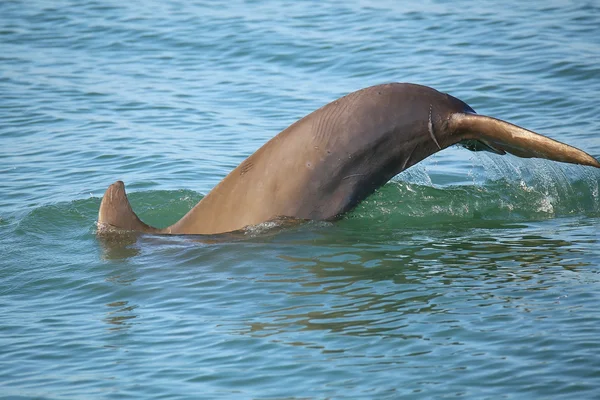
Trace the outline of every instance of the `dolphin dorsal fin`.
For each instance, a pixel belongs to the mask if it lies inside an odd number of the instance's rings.
[[[123,181],[117,181],[108,187],[102,199],[98,216],[98,227],[99,231],[114,230],[139,231],[149,233],[160,233],[159,229],[150,226],[141,221],[132,209],[126,194]]]

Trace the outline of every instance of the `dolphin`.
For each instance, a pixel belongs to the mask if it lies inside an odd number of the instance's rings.
[[[158,234],[216,234],[229,232],[283,217],[305,220],[337,220],[397,174],[435,153],[457,143],[473,151],[487,151],[502,155],[508,153],[527,158],[533,157],[600,168],[600,163],[584,151],[498,119],[478,114],[463,101],[429,87],[406,83],[390,83],[358,90],[328,104],[299,120],[275,136],[233,170],[179,221],[164,229],[155,228],[141,221],[130,206],[123,182],[117,181],[108,188],[103,197],[98,214],[98,232],[117,230],[136,231]]]

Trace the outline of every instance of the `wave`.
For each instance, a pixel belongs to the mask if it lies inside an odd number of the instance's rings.
[[[600,217],[600,197],[599,192],[600,178],[596,172],[581,167],[561,166],[542,161],[524,161],[514,159],[506,160],[501,157],[494,157],[493,162],[483,162],[483,178],[472,177],[473,181],[468,184],[454,184],[439,186],[433,184],[425,172],[401,174],[368,198],[345,218],[350,219],[369,219],[374,223],[395,226],[415,225],[420,227],[424,225],[431,226],[452,222],[475,223],[482,221],[512,222],[540,220],[570,216]]]
[[[573,168],[548,170],[515,167],[514,171],[507,177],[505,167],[497,164],[490,165],[486,164],[486,179],[482,182],[438,186],[432,183],[427,173],[419,170],[400,175],[381,188],[341,220],[341,225],[350,227],[354,224],[393,228],[415,227],[428,229],[451,223],[476,226],[489,225],[494,222],[509,223],[532,221],[571,216],[600,217],[600,178],[593,173],[585,175],[580,173],[581,169],[571,177],[566,172]],[[17,231],[38,234],[67,229],[86,235],[95,233],[95,225],[100,199],[94,197],[65,203],[36,207],[17,223]],[[129,197],[134,209],[146,223],[159,227],[165,227],[175,222],[194,206],[203,196],[191,190],[160,190],[129,193]],[[272,230],[272,222],[246,230],[248,234],[253,235]],[[284,221],[283,227],[291,225]],[[497,175],[495,171],[504,171]]]
[[[550,190],[529,185],[523,181],[516,183],[503,178],[483,186],[477,185],[467,185],[438,188],[400,181],[394,181],[387,184],[348,215],[345,219],[368,219],[374,223],[395,226],[418,225],[426,224],[430,226],[452,222],[465,222],[481,220],[490,221],[531,221],[565,216],[584,215],[592,217],[600,217],[600,209],[597,188],[584,181],[573,182],[566,187],[554,187]]]

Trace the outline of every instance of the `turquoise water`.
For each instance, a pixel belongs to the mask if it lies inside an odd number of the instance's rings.
[[[600,171],[590,168],[447,149],[395,178],[340,222],[284,227],[259,226],[242,234],[205,237],[121,236],[103,239],[94,235],[97,212],[105,188],[119,178],[126,183],[134,209],[147,222],[163,227],[177,220],[245,157],[298,118],[346,93],[377,83],[400,81],[426,84],[464,100],[480,113],[502,118],[571,144],[600,158],[600,8],[595,2],[474,2],[391,1],[217,2],[5,1],[0,2],[0,394],[5,398],[92,399],[101,398],[312,399],[335,398],[600,398]]]

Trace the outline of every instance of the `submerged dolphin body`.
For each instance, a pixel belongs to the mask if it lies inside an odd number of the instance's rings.
[[[534,157],[600,168],[600,163],[583,151],[501,120],[476,114],[472,108],[460,100],[425,86],[401,83],[393,83],[366,88],[352,93],[330,103],[301,119],[274,137],[239,165],[179,221],[164,229],[154,228],[142,222],[133,211],[128,201],[123,183],[118,181],[110,186],[103,197],[98,216],[99,230],[128,230],[162,234],[214,234],[234,231],[280,217],[314,220],[334,220],[350,210],[397,174],[435,153],[454,144],[460,144],[474,151],[485,150],[500,154],[510,153],[522,157]]]

